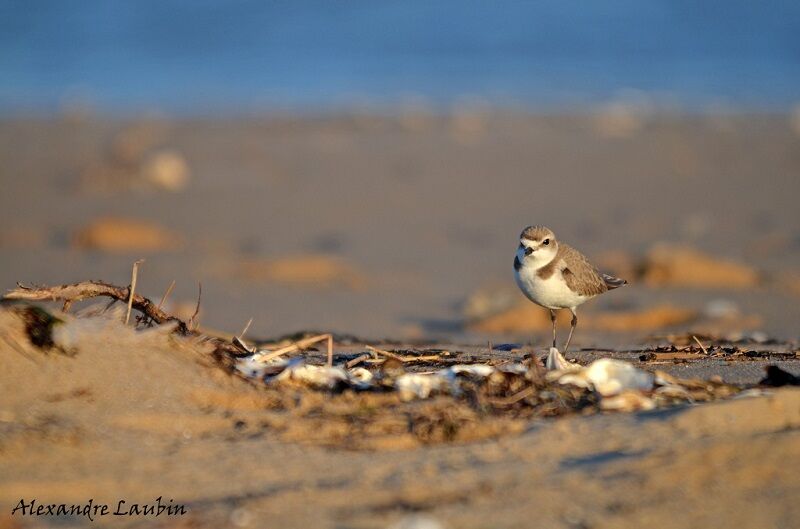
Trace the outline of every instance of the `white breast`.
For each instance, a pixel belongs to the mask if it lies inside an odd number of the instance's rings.
[[[529,266],[524,266],[515,271],[515,277],[519,287],[528,299],[541,306],[552,309],[573,308],[585,302],[589,297],[580,295],[572,291],[567,285],[559,270],[546,279],[542,279],[536,275],[536,270]]]

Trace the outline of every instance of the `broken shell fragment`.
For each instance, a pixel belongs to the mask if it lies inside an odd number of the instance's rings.
[[[348,373],[342,367],[333,367],[309,365],[301,362],[290,362],[289,366],[272,379],[278,382],[296,382],[309,387],[319,389],[334,389],[342,385],[346,385],[349,381]]]
[[[262,378],[266,376],[275,375],[283,371],[289,363],[286,359],[274,359],[265,363],[259,354],[254,354],[239,359],[235,365],[236,370],[245,376],[252,378]]]
[[[563,375],[557,380],[562,384],[570,384],[582,387],[590,387],[604,397],[616,395],[626,390],[650,391],[653,387],[654,377],[651,373],[638,369],[628,362],[612,359],[599,359],[580,371]]]
[[[395,380],[395,388],[398,392],[400,399],[404,401],[408,401],[417,398],[427,398],[437,392],[441,392],[450,386],[449,382],[443,377],[438,374],[419,374],[412,373],[402,375]]]
[[[495,367],[496,370],[503,373],[524,376],[528,372],[528,368],[525,364],[519,363],[510,363],[506,364],[502,364]]]
[[[475,365],[455,365],[444,371],[448,371],[456,375],[462,374],[469,375],[474,375],[480,377],[486,377],[496,370],[492,366],[481,364],[477,364]]]
[[[496,371],[492,366],[481,364],[473,365],[455,365],[431,374],[408,373],[397,378],[395,382],[395,388],[399,393],[401,400],[407,401],[416,398],[426,398],[435,393],[444,393],[454,395],[458,395],[461,391],[457,378],[461,376],[470,376],[483,379],[488,377]]]
[[[352,369],[348,372],[351,377],[356,380],[363,382],[369,382],[373,380],[373,374],[368,370],[361,367],[357,367]]]

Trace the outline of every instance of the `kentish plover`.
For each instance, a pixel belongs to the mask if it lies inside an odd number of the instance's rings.
[[[569,309],[572,314],[571,327],[564,349],[566,353],[577,323],[576,310],[578,306],[598,295],[626,284],[626,280],[598,272],[585,256],[567,244],[557,241],[555,234],[548,228],[541,226],[531,226],[524,229],[520,236],[520,242],[514,262],[516,283],[528,299],[541,306],[549,309],[553,328],[553,347],[556,347],[556,309]]]

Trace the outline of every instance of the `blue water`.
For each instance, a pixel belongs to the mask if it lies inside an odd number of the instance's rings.
[[[449,105],[466,97],[496,104],[545,108],[589,105],[631,95],[682,106],[723,105],[778,109],[800,102],[800,1],[625,0],[611,1],[569,0],[519,2],[439,0],[394,2],[317,0],[298,1],[116,0],[0,0],[0,111],[54,111],[66,101],[82,100],[97,108],[115,111],[161,110],[194,113],[280,108],[311,109],[424,100],[434,105]]]

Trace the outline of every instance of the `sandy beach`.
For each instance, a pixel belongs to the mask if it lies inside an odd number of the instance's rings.
[[[800,486],[792,461],[799,459],[800,393],[796,388],[777,388],[755,396],[635,413],[577,413],[555,418],[522,419],[500,413],[462,415],[468,410],[460,400],[446,396],[403,404],[388,393],[371,404],[396,410],[369,418],[370,411],[352,391],[336,394],[249,382],[224,372],[211,361],[208,347],[192,340],[171,338],[163,330],[133,331],[115,319],[62,316],[70,323],[69,341],[75,356],[47,353],[27,342],[24,322],[12,306],[0,310],[3,402],[0,419],[0,499],[5,527],[88,527],[96,523],[124,527],[413,527],[485,527],[489,518],[493,527],[685,527],[689,525],[736,525],[740,527],[789,527],[799,514],[795,498]],[[10,510],[35,500],[42,504],[84,505],[89,501],[110,507],[110,514],[96,516],[27,516]],[[127,515],[132,505],[160,505],[182,506],[181,514]],[[485,362],[486,351],[454,351],[460,362]],[[681,373],[682,366],[647,364],[642,367]],[[337,357],[363,349],[363,344],[337,348]],[[457,421],[458,429],[440,429],[449,421]],[[717,365],[715,371],[726,376],[732,369]],[[320,353],[312,353],[308,361],[320,362]]]
[[[584,115],[521,114],[474,106],[439,114],[414,106],[393,114],[352,113],[314,117],[271,115],[233,119],[112,118],[77,112],[57,117],[0,120],[0,285],[58,285],[97,278],[127,288],[134,260],[142,259],[135,291],[157,302],[175,281],[163,309],[199,326],[198,333],[228,341],[252,319],[247,340],[267,348],[291,333],[333,332],[335,365],[352,360],[372,347],[443,357],[408,368],[412,373],[459,364],[497,366],[546,356],[550,330],[545,312],[527,303],[513,284],[512,261],[520,230],[530,224],[546,224],[605,270],[629,279],[630,284],[585,305],[569,359],[583,366],[605,356],[712,388],[735,388],[719,398],[630,413],[601,411],[592,400],[556,417],[532,416],[523,408],[491,413],[453,394],[401,403],[393,394],[275,388],[224,370],[208,341],[120,323],[121,302],[104,317],[84,313],[93,302],[74,303],[64,315],[61,303],[38,304],[71,325],[69,355],[37,345],[18,303],[0,305],[0,477],[0,526],[14,528],[68,526],[419,528],[538,527],[574,528],[715,527],[786,528],[798,518],[800,394],[795,387],[758,387],[769,364],[800,377],[797,323],[800,319],[800,219],[795,210],[800,187],[800,127],[791,114],[667,113],[619,104]],[[109,504],[159,504],[184,505],[188,514],[171,516],[9,516],[18,502]],[[324,347],[291,355],[318,366],[325,362]]]

